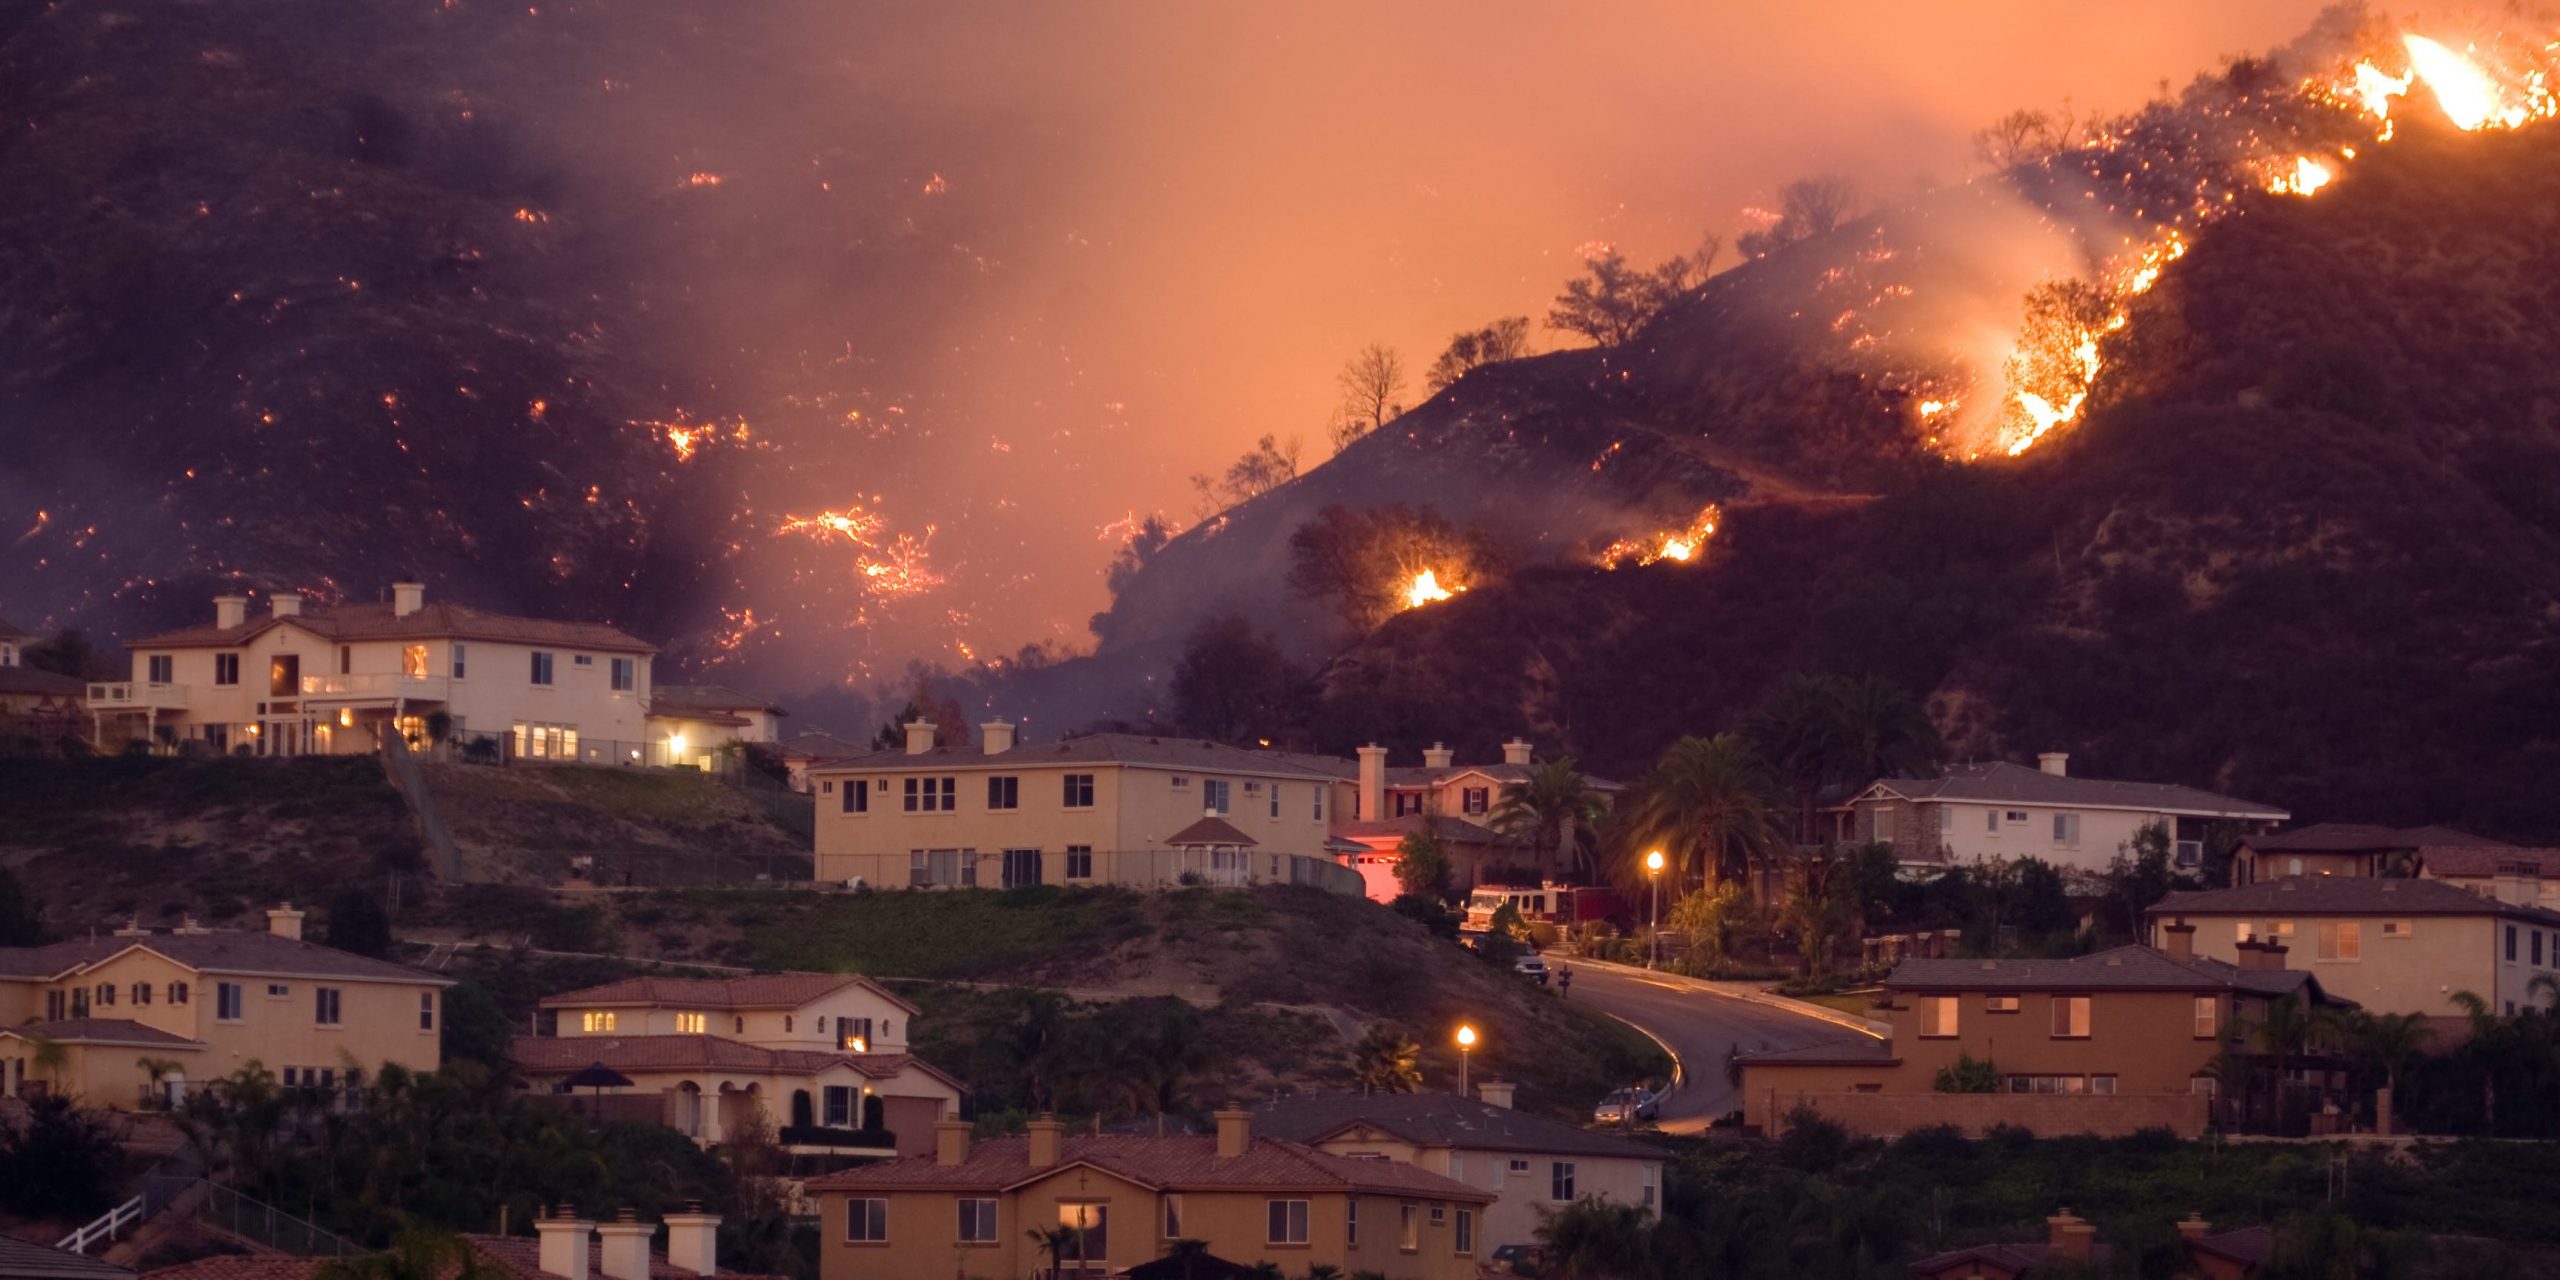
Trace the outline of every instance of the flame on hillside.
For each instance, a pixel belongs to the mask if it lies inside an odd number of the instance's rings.
[[[1598,558],[1601,567],[1614,570],[1630,562],[1641,566],[1662,562],[1693,563],[1702,555],[1707,541],[1713,537],[1721,520],[1720,507],[1709,503],[1687,525],[1638,537],[1622,538],[1603,550]]]
[[[1444,586],[1439,580],[1436,570],[1427,568],[1415,572],[1401,594],[1401,609],[1411,609],[1453,598],[1455,594],[1465,592],[1468,588],[1463,585]]]

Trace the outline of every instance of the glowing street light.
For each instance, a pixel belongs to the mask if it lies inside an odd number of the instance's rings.
[[[1665,864],[1664,855],[1658,848],[1647,853],[1645,861],[1651,890],[1651,921],[1649,941],[1649,968],[1659,969],[1659,875]]]
[[[1461,1052],[1461,1074],[1459,1094],[1462,1098],[1468,1096],[1469,1063],[1472,1049],[1477,1044],[1478,1034],[1471,1025],[1462,1024],[1457,1030],[1456,1040]]]

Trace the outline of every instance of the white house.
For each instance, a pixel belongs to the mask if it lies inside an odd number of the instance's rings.
[[[2200,865],[2209,827],[2228,823],[2244,833],[2264,832],[2291,816],[2283,809],[2178,785],[2081,778],[2067,773],[2067,753],[2040,754],[2037,769],[2003,762],[1956,765],[1934,779],[1889,778],[1876,781],[1852,799],[1853,840],[1892,845],[1906,862],[1941,863],[2032,857],[2064,869],[2098,872],[2144,828],[2156,824],[2170,832],[2174,864],[2187,869]]]
[[[648,700],[647,713],[650,742],[663,750],[666,763],[693,765],[708,771],[720,746],[731,741],[772,745],[780,739],[780,720],[789,713],[769,700],[720,685],[657,685]]]

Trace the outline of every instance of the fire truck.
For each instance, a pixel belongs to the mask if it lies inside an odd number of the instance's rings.
[[[1463,930],[1470,933],[1489,930],[1493,916],[1506,902],[1513,905],[1525,922],[1548,922],[1562,928],[1593,921],[1621,919],[1625,912],[1619,893],[1611,887],[1564,884],[1550,881],[1534,886],[1486,884],[1473,889],[1466,903]]]

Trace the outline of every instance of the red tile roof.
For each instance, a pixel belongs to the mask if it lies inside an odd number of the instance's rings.
[[[895,1189],[1004,1190],[1083,1164],[1149,1188],[1174,1191],[1245,1190],[1352,1191],[1482,1203],[1496,1198],[1490,1193],[1408,1164],[1335,1156],[1298,1143],[1255,1137],[1240,1157],[1220,1158],[1215,1136],[1082,1135],[1063,1137],[1058,1164],[1034,1170],[1028,1161],[1028,1137],[997,1138],[974,1143],[965,1162],[944,1166],[931,1157],[917,1157],[855,1167],[809,1181],[811,1192]]]
[[[535,1077],[569,1075],[596,1063],[621,1072],[720,1070],[809,1076],[842,1063],[870,1079],[891,1079],[911,1067],[961,1089],[955,1078],[908,1054],[857,1054],[823,1050],[772,1049],[717,1036],[686,1034],[621,1036],[519,1036],[510,1041],[508,1056],[523,1074]]]
[[[2417,862],[2425,875],[2440,878],[2493,878],[2506,867],[2530,868],[2532,874],[2544,877],[2560,877],[2560,848],[2528,848],[2489,844],[2420,846],[2416,852]]]
[[[2439,825],[2398,828],[2368,824],[2320,823],[2285,832],[2244,837],[2239,843],[2256,851],[2319,852],[2374,852],[2416,849],[2427,845],[2487,846],[2499,843]]]
[[[1165,839],[1164,843],[1173,847],[1196,846],[1213,846],[1246,847],[1258,844],[1251,837],[1223,819],[1211,816],[1205,816]]]
[[[197,626],[137,639],[127,647],[134,649],[236,647],[272,628],[291,624],[333,641],[448,638],[509,643],[553,644],[622,652],[653,653],[657,647],[605,624],[557,621],[494,613],[452,603],[429,603],[404,616],[395,616],[390,603],[362,603],[310,609],[287,617],[252,617],[236,627]]]
[[[2279,915],[2501,916],[2531,920],[2538,924],[2560,925],[2560,914],[2532,905],[2506,903],[2444,880],[2337,876],[2288,876],[2225,889],[2171,892],[2145,913],[2150,917],[2253,915],[2272,913]]]
[[[149,950],[200,973],[226,973],[422,983],[450,987],[454,980],[409,967],[263,931],[209,930],[195,933],[167,932],[82,938],[33,948],[0,948],[0,977],[49,979],[84,970],[137,947]]]
[[[866,977],[854,974],[793,971],[722,979],[639,977],[548,996],[539,1001],[542,1008],[618,1006],[668,1007],[695,1010],[795,1009],[850,985],[859,985],[911,1015],[917,1008]]]

